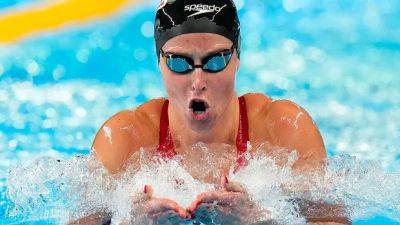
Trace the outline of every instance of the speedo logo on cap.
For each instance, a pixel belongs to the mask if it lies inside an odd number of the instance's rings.
[[[188,16],[189,17],[206,13],[211,13],[215,12],[219,13],[226,5],[219,7],[215,5],[209,5],[197,4],[194,4],[190,5],[185,5],[184,10],[190,12],[194,11],[196,12]]]

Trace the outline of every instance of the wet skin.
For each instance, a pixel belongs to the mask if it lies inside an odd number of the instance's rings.
[[[235,155],[235,144],[238,127],[239,113],[238,99],[234,89],[236,75],[240,62],[235,51],[231,60],[225,70],[215,74],[205,72],[198,68],[190,74],[180,76],[169,70],[162,58],[159,62],[159,66],[170,103],[168,111],[171,132],[177,154],[184,156],[183,163],[194,178],[199,177],[198,171],[189,169],[196,167],[198,162],[190,153],[191,145],[200,142],[211,145],[222,144],[232,146],[231,150],[227,150],[227,154]],[[288,100],[273,100],[263,94],[245,94],[249,123],[249,131],[250,141],[254,150],[261,144],[266,142],[271,146],[277,146],[289,149],[297,149],[298,159],[292,168],[299,173],[322,168],[326,153],[323,141],[318,129],[310,116],[303,108]],[[97,134],[92,147],[98,160],[112,173],[121,173],[129,166],[139,166],[139,161],[129,160],[141,147],[153,149],[158,145],[159,135],[159,125],[161,109],[165,99],[154,99],[134,109],[121,111],[105,122]],[[226,217],[238,215],[242,212],[259,212],[250,201],[247,192],[237,184],[227,185],[226,179],[223,184],[218,188],[205,193],[201,193],[189,208],[185,209],[170,199],[156,199],[151,196],[142,203],[144,214],[148,214],[156,221],[161,221],[172,217],[185,220],[213,207],[211,203],[220,202],[217,206],[217,211]],[[195,64],[201,64],[201,59],[210,53],[229,48],[233,45],[231,41],[220,35],[203,33],[196,33],[177,36],[168,41],[163,47],[164,51],[188,56],[194,59]],[[199,121],[193,118],[190,107],[190,103],[194,98],[206,101],[209,106],[207,119]],[[221,165],[223,173],[219,178],[211,177],[202,178],[203,182],[218,184],[225,176],[232,165]],[[265,155],[273,154],[273,148],[265,148]],[[106,130],[111,130],[113,135],[107,134]],[[241,211],[236,210],[239,201]]]

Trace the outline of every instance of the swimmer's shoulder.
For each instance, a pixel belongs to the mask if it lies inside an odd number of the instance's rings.
[[[247,110],[250,125],[261,126],[254,128],[259,131],[261,127],[265,128],[268,127],[272,128],[277,126],[264,126],[268,123],[279,124],[283,126],[284,124],[288,125],[292,125],[296,128],[299,124],[295,124],[294,122],[299,122],[300,117],[306,117],[310,120],[306,121],[309,122],[314,123],[311,118],[307,111],[295,103],[289,100],[275,100],[263,94],[259,93],[252,93],[244,95],[246,100]],[[294,123],[289,124],[289,121]]]
[[[326,152],[321,135],[317,126],[308,112],[303,108],[294,102],[289,100],[273,100],[267,97],[263,97],[262,94],[253,94],[251,98],[253,98],[254,107],[258,106],[260,109],[254,110],[253,115],[249,114],[249,123],[250,127],[249,132],[251,142],[258,144],[267,142],[273,146],[277,146],[289,149],[296,149],[298,155],[298,159],[295,164],[294,168],[316,167],[315,162],[319,162],[326,158]],[[246,103],[252,101],[247,101],[246,97]]]
[[[141,115],[143,117],[147,118],[147,122],[149,122],[154,130],[158,132],[160,123],[160,120],[162,108],[166,100],[165,98],[156,98],[158,99],[153,99],[141,105],[136,108],[137,113]]]
[[[139,151],[141,147],[153,147],[158,144],[159,120],[162,106],[165,100],[166,99],[153,99],[133,109],[122,110],[109,118],[101,127],[97,133],[93,142],[92,149],[95,153],[98,160],[102,162],[105,167],[112,173],[116,173],[122,170],[133,153]]]
[[[244,95],[246,101],[247,109],[250,118],[257,117],[265,117],[269,114],[273,113],[284,114],[289,116],[293,114],[297,114],[301,112],[309,114],[303,108],[294,102],[286,99],[280,100],[275,100],[268,96],[264,94],[260,93],[248,93]]]
[[[247,109],[248,117],[251,118],[258,117],[263,110],[268,107],[268,106],[273,100],[268,96],[264,94],[260,93],[248,93],[242,96],[245,98]]]

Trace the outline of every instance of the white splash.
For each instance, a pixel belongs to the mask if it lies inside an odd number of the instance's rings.
[[[111,128],[107,126],[103,126],[103,130],[105,134],[105,135],[109,140],[109,141],[112,145],[112,130]]]
[[[298,129],[298,120],[304,113],[303,112],[299,112],[296,116],[294,123],[295,128]]]
[[[198,194],[213,189],[214,185],[200,181],[197,175],[193,176],[191,169],[201,174],[219,173],[217,166],[232,160],[227,156],[221,156],[200,142],[192,148],[192,152],[201,163],[196,168],[188,168],[180,163],[184,156],[165,161],[154,156],[154,151],[142,149],[130,159],[129,163],[137,166],[129,166],[122,174],[112,175],[91,155],[74,157],[68,160],[57,160],[53,158],[42,158],[28,165],[14,167],[9,171],[7,196],[13,204],[8,211],[8,216],[17,217],[19,221],[29,221],[37,219],[54,219],[66,224],[65,218],[81,218],[101,210],[105,210],[113,215],[112,224],[118,224],[123,221],[129,221],[133,224],[143,224],[132,200],[137,195],[143,193],[143,185],[151,185],[154,189],[154,197],[173,199],[183,207],[188,206]],[[400,194],[398,190],[400,183],[400,174],[384,174],[376,164],[358,160],[352,157],[344,156],[328,159],[325,173],[301,175],[295,175],[291,168],[297,158],[297,154],[284,149],[275,149],[275,154],[267,157],[260,153],[253,156],[248,165],[236,174],[230,173],[229,179],[244,184],[251,198],[263,209],[270,213],[255,219],[262,221],[270,218],[281,224],[305,224],[305,219],[296,211],[297,205],[291,200],[298,198],[315,201],[322,200],[332,203],[344,203],[352,219],[368,218],[376,213],[400,221]],[[297,187],[308,187],[307,192]]]

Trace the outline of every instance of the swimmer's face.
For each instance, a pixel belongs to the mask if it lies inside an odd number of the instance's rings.
[[[160,56],[160,61],[159,65],[163,78],[171,105],[176,109],[179,116],[185,119],[193,130],[199,131],[206,130],[216,125],[223,114],[236,95],[234,90],[235,82],[235,75],[240,63],[235,49],[231,59],[225,69],[217,73],[204,72],[201,68],[197,68],[193,71],[187,74],[178,74],[170,70],[167,66],[164,58]],[[177,36],[171,39],[162,47],[163,52],[187,56],[193,59],[195,65],[200,65],[203,58],[213,53],[223,50],[230,49],[233,43],[228,39],[220,35],[208,33],[192,33]],[[205,112],[202,112],[205,104]],[[204,101],[204,103],[199,102],[197,101]]]

